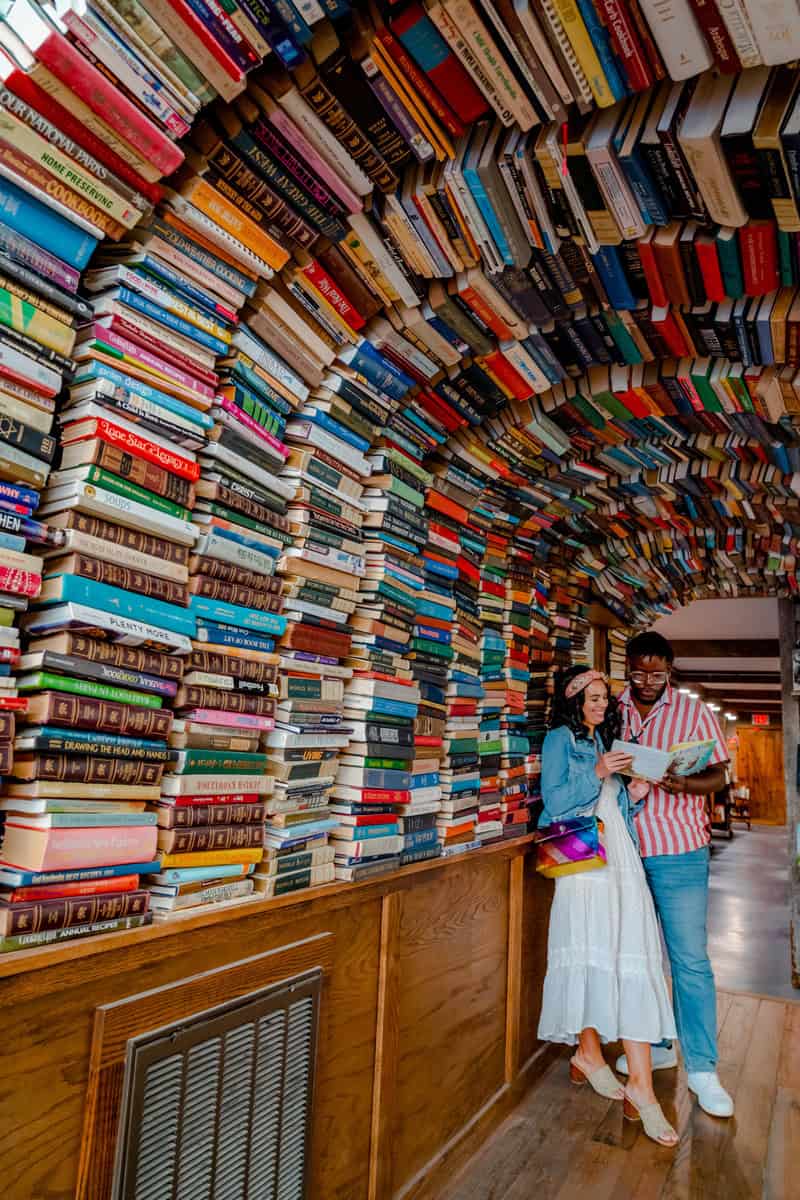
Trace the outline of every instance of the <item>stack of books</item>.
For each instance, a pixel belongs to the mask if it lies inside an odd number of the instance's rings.
[[[529,744],[529,751],[526,763],[528,801],[532,819],[537,819],[541,800],[541,752],[547,729],[547,721],[552,688],[553,659],[554,653],[551,637],[548,609],[550,586],[549,574],[541,567],[534,567],[531,608],[530,675],[526,699],[526,734]]]
[[[505,684],[500,772],[503,794],[504,836],[511,837],[527,831],[529,820],[528,804],[529,800],[527,764],[530,748],[527,727],[527,696],[530,679],[529,661],[530,653],[531,608],[534,596],[530,566],[511,561],[506,579],[503,612],[503,634],[505,645],[503,676]]]
[[[619,695],[626,685],[627,676],[626,645],[629,638],[629,634],[624,627],[614,627],[608,629],[608,670],[612,694]]]

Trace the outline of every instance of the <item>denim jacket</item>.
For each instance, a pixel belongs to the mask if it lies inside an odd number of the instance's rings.
[[[566,725],[548,731],[543,744],[541,786],[544,808],[539,823],[540,827],[559,821],[590,813],[599,798],[603,782],[595,772],[595,764],[605,750],[597,734],[593,743],[585,739],[578,739]],[[617,801],[634,844],[638,847],[634,818],[646,801],[631,802],[622,777],[616,775],[612,777],[617,786]]]

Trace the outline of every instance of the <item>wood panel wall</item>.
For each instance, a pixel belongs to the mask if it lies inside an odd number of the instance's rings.
[[[737,724],[737,781],[750,789],[749,806],[752,820],[781,826],[786,823],[786,794],[783,759],[783,731],[781,727],[763,727]]]
[[[74,1200],[80,1167],[84,1200],[107,1200],[106,1174],[80,1158],[102,1158],[112,1152],[117,1109],[112,1095],[95,1126],[87,1118],[86,1099],[98,1065],[98,1031],[109,1027],[109,1012],[124,1035],[127,1011],[159,1024],[159,997],[186,993],[175,985],[192,978],[198,1012],[226,993],[239,995],[251,961],[254,981],[269,960],[271,975],[311,964],[316,953],[326,974],[314,1112],[311,1197],[315,1200],[433,1200],[447,1175],[509,1111],[524,1088],[547,1063],[550,1051],[536,1042],[551,886],[534,873],[529,838],[475,852],[462,859],[424,864],[357,887],[333,886],[301,899],[288,897],[148,929],[5,957],[0,964],[4,1067],[0,1081],[0,1139],[4,1200]],[[91,1145],[86,1129],[99,1128],[100,1144]]]

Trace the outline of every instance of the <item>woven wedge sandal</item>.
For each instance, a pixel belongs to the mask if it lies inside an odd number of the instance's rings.
[[[669,1148],[674,1148],[678,1143],[678,1134],[665,1117],[660,1105],[656,1102],[647,1105],[637,1106],[625,1090],[623,1105],[623,1114],[626,1119],[632,1121],[641,1120],[645,1134],[659,1144]]]
[[[588,1082],[595,1092],[605,1098],[613,1100],[619,1100],[623,1098],[624,1092],[622,1085],[607,1065],[592,1072],[587,1073],[575,1063],[574,1059],[570,1059],[570,1081],[578,1087]]]

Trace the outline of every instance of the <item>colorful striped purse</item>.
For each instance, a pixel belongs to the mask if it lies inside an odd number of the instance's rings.
[[[534,836],[537,846],[536,871],[547,877],[556,878],[593,870],[606,866],[607,858],[603,835],[603,823],[594,814],[551,824],[537,831]]]

